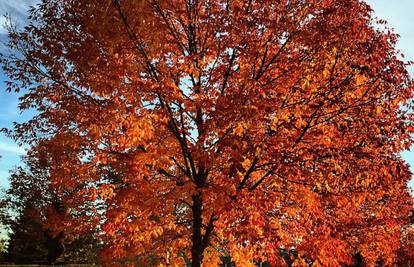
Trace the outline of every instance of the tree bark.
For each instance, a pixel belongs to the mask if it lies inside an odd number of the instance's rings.
[[[192,196],[193,203],[192,207],[193,217],[193,227],[192,246],[191,250],[192,260],[191,266],[194,267],[200,267],[202,262],[203,254],[202,236],[201,232],[202,224],[202,202],[200,194],[196,194]]]

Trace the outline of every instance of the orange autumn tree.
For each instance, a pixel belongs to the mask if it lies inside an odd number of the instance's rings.
[[[286,265],[279,251],[294,248],[295,266],[339,266],[352,263],[355,254],[360,254],[368,265],[380,264],[391,265],[398,261],[397,254],[413,203],[407,185],[411,174],[398,153],[412,144],[411,79],[395,46],[397,35],[378,25],[384,22],[374,20],[371,9],[364,1],[314,0],[271,1],[187,0],[74,0],[70,1],[45,0],[30,11],[30,24],[20,31],[10,27],[9,47],[15,52],[1,60],[10,78],[7,89],[11,91],[27,90],[20,102],[21,109],[36,108],[39,114],[32,120],[16,126],[13,136],[21,141],[35,145],[36,155],[51,162],[49,179],[56,189],[72,192],[62,200],[69,211],[66,220],[60,219],[67,231],[82,232],[85,225],[95,224],[106,247],[101,253],[105,264],[217,266],[221,256],[229,256],[239,267],[265,261],[277,266]],[[85,203],[96,205],[85,213]]]

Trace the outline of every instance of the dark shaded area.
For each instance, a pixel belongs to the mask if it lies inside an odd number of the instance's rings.
[[[97,254],[100,247],[97,242],[93,231],[85,232],[78,236],[71,235],[69,239],[65,230],[53,231],[47,226],[61,223],[67,213],[67,209],[61,200],[61,196],[49,186],[48,175],[48,165],[34,158],[24,158],[25,167],[19,167],[12,172],[9,178],[11,186],[0,199],[0,222],[9,232],[9,239],[6,251],[0,254],[0,263],[17,264],[48,264],[59,263],[90,264],[98,262]]]
[[[62,231],[55,236],[53,236],[51,232],[48,229],[45,233],[46,237],[47,258],[47,264],[51,264],[54,262],[63,254],[65,250],[64,237],[64,232]]]
[[[12,232],[7,251],[4,255],[5,262],[20,264],[41,263],[46,263],[46,259],[47,251],[45,246],[46,238],[42,226],[38,221],[34,220],[30,214],[29,210],[25,211],[14,224],[10,225],[10,229]]]

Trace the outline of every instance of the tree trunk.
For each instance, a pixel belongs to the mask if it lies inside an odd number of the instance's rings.
[[[202,203],[201,196],[198,194],[192,196],[193,202],[192,210],[193,214],[193,227],[192,246],[191,250],[192,260],[191,266],[194,267],[200,267],[202,262],[203,255],[202,236],[201,232],[202,222]]]

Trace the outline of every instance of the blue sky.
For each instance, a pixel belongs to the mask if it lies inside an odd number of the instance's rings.
[[[0,71],[0,128],[7,128],[12,126],[14,121],[22,122],[31,117],[31,114],[21,114],[17,107],[19,96],[13,93],[4,92],[4,81],[7,79],[1,69]],[[20,26],[24,25],[27,8],[37,0],[0,0],[0,52],[5,54],[5,49],[3,44],[6,40],[7,36],[4,27],[5,19],[4,15],[10,15],[15,22]],[[0,133],[0,186],[7,185],[8,171],[20,163],[20,155],[24,155],[24,149],[16,144],[10,139]]]
[[[405,55],[407,60],[414,60],[414,17],[412,13],[414,9],[414,0],[401,0],[397,1],[383,0],[366,0],[373,8],[377,16],[388,21],[390,27],[394,28],[396,32],[401,35],[398,47]],[[17,108],[18,100],[18,95],[5,92],[3,82],[7,79],[0,69],[0,128],[9,127],[16,121],[20,122],[28,119],[32,115],[29,113],[20,113]],[[8,171],[20,163],[19,156],[24,154],[24,149],[20,147],[11,140],[2,134],[0,134],[0,154],[2,157],[0,160],[0,185],[7,185]],[[24,25],[25,14],[30,4],[37,2],[36,0],[0,0],[0,15],[9,14],[14,22],[21,26]],[[403,152],[403,156],[410,164],[414,173],[414,152]],[[0,17],[0,42],[4,42],[7,36],[3,26],[5,21],[3,17]],[[0,45],[0,51],[4,53],[4,46]],[[414,67],[412,67],[410,72],[414,74]],[[411,184],[414,189],[414,180]]]

